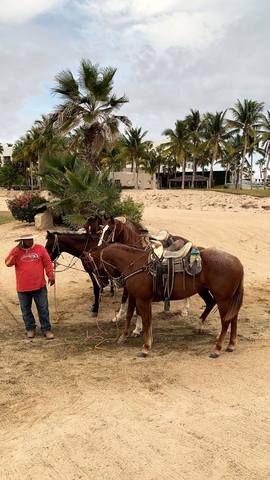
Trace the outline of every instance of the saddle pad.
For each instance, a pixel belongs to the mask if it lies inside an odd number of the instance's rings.
[[[164,253],[164,259],[174,258],[175,259],[181,259],[187,256],[190,251],[192,247],[192,242],[187,242],[180,250],[176,251],[165,250]]]
[[[150,235],[150,241],[153,240],[160,241],[158,242],[163,242],[167,240],[170,234],[169,233],[167,230],[160,230],[157,235]]]

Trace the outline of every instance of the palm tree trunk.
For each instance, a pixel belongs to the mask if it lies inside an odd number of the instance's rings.
[[[197,162],[195,156],[193,159],[193,165],[192,180],[191,188],[194,188],[195,184],[195,181],[197,169]]]
[[[243,181],[243,171],[246,158],[247,144],[246,134],[244,137],[244,147],[243,156],[241,162],[240,170],[239,183],[239,188],[242,189]]]
[[[211,164],[210,168],[209,183],[209,188],[212,188],[213,184],[213,169],[216,159],[216,149],[214,148]]]
[[[139,164],[138,160],[136,160],[135,173],[135,189],[139,190],[137,189],[139,189]]]
[[[252,191],[253,188],[253,153],[251,153],[250,158],[251,173],[250,176],[250,187]]]
[[[30,185],[32,191],[33,189],[33,168],[32,159],[30,162]]]
[[[182,165],[182,183],[181,188],[184,189],[185,189],[185,178],[186,162],[186,158],[184,158]]]
[[[38,187],[41,192],[41,180],[40,173],[41,165],[40,154],[39,149],[37,153],[38,161],[38,177],[37,175]]]
[[[224,185],[225,186],[226,186],[228,177],[229,164],[227,162],[226,167],[225,174]]]

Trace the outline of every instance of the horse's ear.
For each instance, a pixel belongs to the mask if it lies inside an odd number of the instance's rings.
[[[46,238],[47,240],[51,235],[51,234],[47,229],[47,233]]]

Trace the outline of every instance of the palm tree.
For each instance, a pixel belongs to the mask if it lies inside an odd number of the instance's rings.
[[[124,169],[126,165],[126,161],[123,157],[121,153],[121,143],[119,142],[112,146],[108,145],[108,146],[104,148],[100,155],[100,162],[101,168],[107,170],[112,173],[112,179],[114,182],[115,178],[115,172],[120,171]]]
[[[85,163],[96,166],[98,155],[102,149],[106,141],[111,144],[119,134],[118,128],[120,123],[130,126],[130,121],[126,116],[116,115],[117,110],[129,100],[124,96],[118,97],[112,92],[114,76],[116,72],[115,68],[108,67],[102,69],[97,65],[92,64],[89,60],[82,59],[77,80],[70,70],[65,70],[59,73],[56,77],[56,86],[52,89],[53,93],[59,96],[63,101],[56,109],[51,118],[54,126],[62,132],[69,132],[78,127],[82,140],[82,151],[81,156]]]
[[[268,110],[266,114],[262,116],[262,118],[260,126],[262,129],[260,133],[261,133],[261,139],[263,144],[266,161],[265,163],[264,174],[263,185],[264,183],[264,189],[266,189],[267,177],[268,170],[270,169],[270,111]]]
[[[242,190],[243,175],[244,165],[246,161],[246,156],[248,148],[248,136],[252,130],[257,130],[259,126],[262,119],[262,114],[264,103],[253,100],[248,99],[244,99],[243,103],[238,99],[233,108],[229,109],[232,113],[232,119],[228,120],[228,126],[232,129],[231,133],[241,133],[243,140],[243,156],[241,161],[240,172],[240,180],[239,185]]]
[[[164,130],[162,134],[168,137],[168,142],[164,143],[165,152],[169,153],[174,156],[175,160],[175,175],[176,173],[177,164],[182,166],[182,189],[186,188],[185,187],[185,175],[186,163],[189,150],[189,132],[186,121],[177,120],[175,123],[175,130],[169,128]]]
[[[136,174],[135,179],[135,188],[139,189],[138,188],[138,180],[140,164],[143,160],[146,149],[151,142],[143,140],[148,132],[146,131],[142,132],[142,128],[141,127],[137,128],[131,128],[125,132],[125,133],[121,138],[121,152],[122,158],[126,159],[126,162],[131,162],[131,170],[133,171],[135,164],[135,170]]]
[[[201,155],[202,151],[201,137],[202,133],[203,124],[199,110],[195,110],[191,109],[189,113],[185,118],[189,132],[190,144],[190,151],[193,165],[192,182],[192,188],[194,188],[197,169],[199,156]]]
[[[159,148],[153,148],[153,145],[150,145],[148,149],[146,149],[143,162],[142,165],[145,172],[150,174],[151,178],[151,188],[155,188],[156,187],[156,183],[154,180],[154,175],[158,172],[159,172],[163,159]]]
[[[214,113],[206,113],[204,119],[205,136],[206,140],[206,145],[209,151],[212,156],[211,160],[209,180],[209,187],[211,188],[213,185],[213,168],[216,161],[222,157],[222,150],[224,146],[225,142],[228,137],[228,130],[225,121],[226,110]]]

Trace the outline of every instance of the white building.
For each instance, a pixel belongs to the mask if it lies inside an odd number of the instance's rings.
[[[5,144],[1,144],[3,148],[3,153],[0,153],[0,166],[2,166],[7,163],[11,162],[12,160],[13,144],[9,143],[3,143]]]

